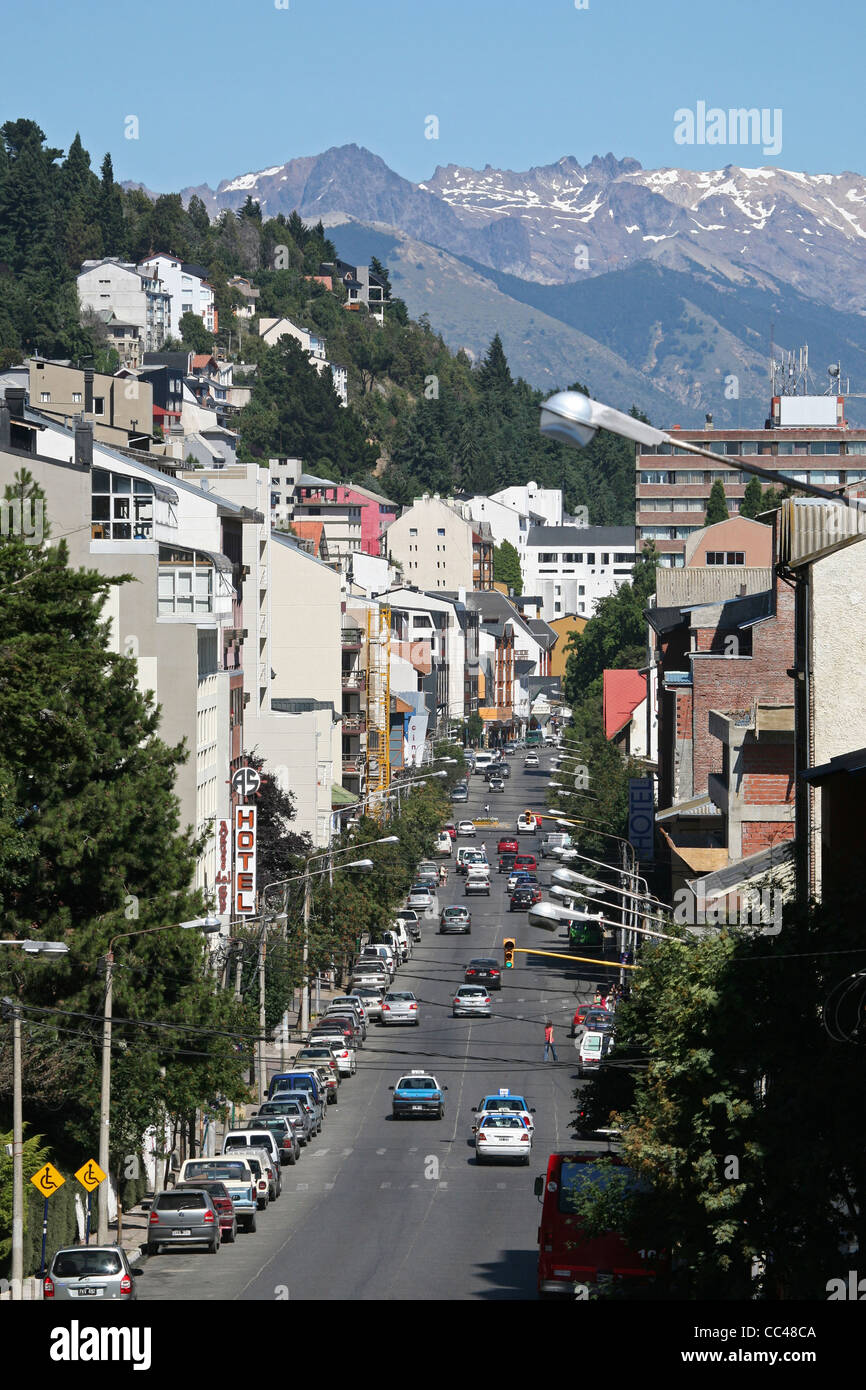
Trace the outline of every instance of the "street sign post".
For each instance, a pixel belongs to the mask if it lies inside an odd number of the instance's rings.
[[[87,1160],[75,1174],[76,1178],[88,1192],[86,1211],[85,1244],[89,1246],[89,1239],[91,1226],[92,1204],[92,1192],[106,1179],[106,1175],[95,1160]]]
[[[48,1206],[49,1198],[64,1184],[65,1179],[49,1161],[38,1172],[32,1176],[31,1181],[42,1194],[44,1198],[41,1258],[40,1273],[40,1282],[44,1277],[47,1234]]]

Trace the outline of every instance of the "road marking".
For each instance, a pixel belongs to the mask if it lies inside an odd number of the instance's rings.
[[[333,1189],[336,1184],[332,1181],[324,1183],[324,1187],[325,1191]]]
[[[390,1181],[385,1181],[380,1184],[380,1189],[390,1189],[392,1185]]]
[[[312,1156],[323,1156],[331,1151],[326,1147],[324,1148],[314,1150]]]
[[[350,1147],[343,1150],[341,1156],[345,1158],[349,1156],[353,1153],[353,1148]]]
[[[309,1191],[309,1184],[305,1182],[298,1182],[296,1185],[296,1191]]]
[[[412,1189],[416,1189],[420,1188],[418,1183],[413,1183],[409,1185],[411,1190]]]
[[[507,1186],[506,1183],[501,1182],[496,1184],[497,1189],[505,1190]]]
[[[439,1189],[444,1190],[448,1188],[448,1181],[440,1181],[438,1184]]]
[[[408,1152],[411,1153],[416,1153],[420,1150],[418,1150],[418,1146],[413,1146],[409,1148]]]
[[[387,1151],[385,1148],[381,1148],[376,1150],[377,1155],[382,1156],[380,1155],[384,1155]]]

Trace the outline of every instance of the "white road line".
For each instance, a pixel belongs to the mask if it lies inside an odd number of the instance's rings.
[[[380,1189],[390,1189],[392,1185],[390,1181],[385,1181],[380,1184]]]
[[[353,1148],[349,1147],[350,1148],[345,1148],[342,1152],[341,1157],[345,1158],[349,1156],[353,1153]]]
[[[335,1184],[333,1181],[324,1183],[324,1190],[328,1191],[334,1188]]]
[[[296,1191],[309,1191],[309,1184],[305,1182],[304,1183],[298,1182],[296,1185]]]
[[[330,1152],[330,1151],[326,1146],[325,1148],[317,1149],[312,1152],[311,1157],[320,1157]]]
[[[377,1155],[379,1156],[383,1155],[388,1151],[384,1148],[381,1148],[376,1150]]]

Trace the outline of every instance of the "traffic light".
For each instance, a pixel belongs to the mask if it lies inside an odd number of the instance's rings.
[[[504,954],[504,966],[506,969],[514,967],[514,961],[515,939],[511,938],[505,938],[503,942]]]

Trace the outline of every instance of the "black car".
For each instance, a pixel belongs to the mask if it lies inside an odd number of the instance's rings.
[[[510,911],[528,909],[541,899],[541,890],[531,885],[518,885],[512,894],[510,900]]]
[[[473,958],[467,965],[464,976],[464,984],[486,984],[489,989],[501,989],[501,969],[497,961],[493,958]]]
[[[609,1011],[601,1009],[590,1009],[585,1016],[584,1025],[587,1031],[612,1031],[615,1025],[614,1017]]]
[[[508,851],[503,853],[499,856],[498,865],[498,873],[510,873],[513,869],[516,856],[514,852]]]
[[[496,770],[498,774],[502,779],[506,779],[510,778],[511,772],[510,767],[506,762],[502,761],[496,765]]]

